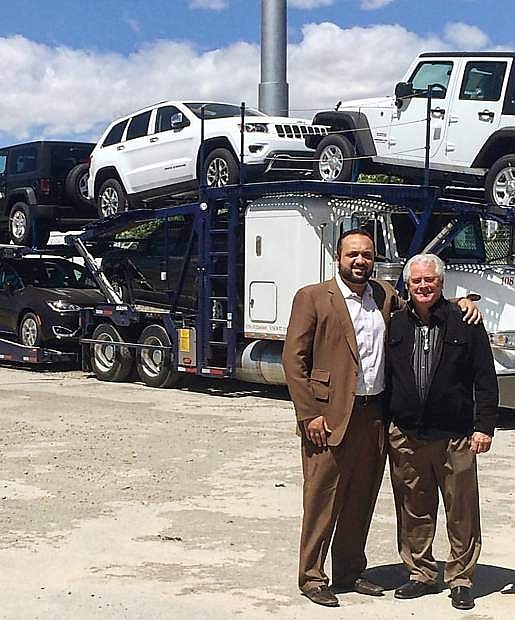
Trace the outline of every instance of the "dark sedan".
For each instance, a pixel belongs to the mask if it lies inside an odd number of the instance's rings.
[[[93,279],[84,267],[62,258],[30,257],[0,259],[0,332],[16,335],[20,343],[29,346],[36,346],[49,343],[64,342],[76,344],[79,334],[79,312],[82,307],[90,307],[105,300]]]

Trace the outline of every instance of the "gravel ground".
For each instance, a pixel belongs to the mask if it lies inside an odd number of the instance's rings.
[[[394,515],[388,475],[383,484],[369,542],[370,576],[389,588],[385,597],[375,599],[354,594],[341,595],[339,609],[316,608],[296,592],[296,567],[301,508],[300,462],[292,406],[285,390],[227,382],[192,381],[180,390],[156,390],[137,384],[102,383],[79,371],[45,372],[1,366],[0,371],[0,618],[11,620],[142,619],[312,619],[313,613],[339,618],[391,619],[396,618],[460,618],[464,614],[451,609],[447,591],[415,601],[394,601],[392,590],[406,578],[396,552]],[[514,454],[515,419],[506,418],[495,438],[493,452],[480,458],[484,547],[476,581],[476,608],[466,616],[470,619],[511,619],[515,577]],[[448,551],[442,519],[435,546],[436,557],[444,560]]]

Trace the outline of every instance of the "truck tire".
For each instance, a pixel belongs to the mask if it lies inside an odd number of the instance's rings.
[[[107,180],[101,185],[97,200],[98,215],[102,219],[128,210],[128,202],[126,193],[120,182],[115,177]]]
[[[32,312],[28,312],[23,315],[18,327],[18,335],[19,341],[23,346],[35,347],[41,345],[41,322],[38,316]]]
[[[9,236],[11,241],[16,245],[21,245],[35,247],[43,247],[48,241],[50,234],[48,223],[44,220],[38,219],[34,219],[31,214],[29,206],[23,202],[17,202],[12,206],[9,216]]]
[[[349,181],[352,176],[353,159],[354,148],[349,139],[344,136],[337,134],[333,134],[327,136],[321,140],[315,152],[314,175],[316,179],[327,181]]]
[[[222,187],[239,183],[239,167],[237,162],[233,155],[228,149],[222,148],[217,148],[210,152],[206,158],[204,169],[205,183],[207,187]]]
[[[102,343],[92,343],[90,346],[90,358],[92,370],[97,378],[102,381],[121,382],[128,379],[132,371],[134,363],[134,353],[127,347],[112,346],[112,343],[120,342],[124,342],[123,337],[116,327],[108,323],[102,323],[96,327],[91,339],[103,341]]]
[[[89,164],[84,163],[74,166],[69,172],[65,181],[65,193],[72,204],[79,206],[91,206],[91,203],[88,198],[88,187],[87,183],[89,175]]]
[[[161,388],[166,388],[173,387],[178,383],[179,377],[179,373],[173,368],[173,355],[171,349],[162,350],[143,347],[138,349],[136,362],[138,374],[140,378],[147,386]],[[138,341],[139,345],[159,346],[170,347],[171,343],[170,339],[165,329],[159,325],[149,325],[143,331]]]
[[[515,206],[515,154],[509,154],[498,159],[492,166],[486,176],[485,183],[485,192],[487,202],[505,208]]]

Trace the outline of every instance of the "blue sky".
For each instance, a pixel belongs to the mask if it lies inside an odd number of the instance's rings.
[[[2,2],[0,25],[0,77],[3,95],[0,101],[0,144],[39,137],[95,139],[113,117],[159,100],[192,97],[246,102],[256,106],[259,72],[260,0],[12,0]],[[388,94],[419,51],[458,49],[515,49],[511,0],[378,0],[288,0],[290,101],[293,114],[308,117],[316,110],[334,104],[335,100]]]
[[[143,44],[156,39],[180,39],[194,41],[201,49],[210,49],[238,41],[259,42],[260,0],[234,0],[205,2],[205,6],[227,5],[227,9],[192,8],[193,2],[188,0],[32,0],[16,1],[2,2],[0,32],[2,36],[21,34],[32,40],[46,44],[111,51],[127,54]],[[512,19],[499,19],[500,15],[511,16],[513,11],[513,2],[506,0],[443,0],[394,0],[390,2],[376,2],[379,8],[364,10],[361,0],[335,0],[331,3],[314,0],[313,4],[319,6],[312,9],[300,9],[290,0],[288,16],[291,42],[298,41],[303,24],[309,21],[331,21],[343,28],[374,25],[380,23],[400,24],[420,35],[441,32],[447,22],[462,22],[477,26],[487,34],[496,46],[511,42],[514,36]]]

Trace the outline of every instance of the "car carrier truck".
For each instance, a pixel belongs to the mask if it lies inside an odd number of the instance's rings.
[[[510,209],[492,210],[489,206],[442,198],[439,189],[417,186],[296,181],[241,185],[204,191],[201,201],[179,206],[130,211],[89,225],[83,233],[66,239],[83,257],[108,301],[81,312],[83,365],[104,381],[125,381],[135,372],[147,386],[173,387],[184,374],[278,384],[285,383],[281,355],[294,293],[299,287],[333,277],[336,242],[341,232],[361,225],[374,235],[377,253],[376,275],[402,287],[399,277],[406,257],[425,250],[440,254],[446,261],[445,290],[448,296],[474,295],[483,311],[485,324],[490,334],[501,391],[501,406],[515,407],[515,268],[509,264],[513,255],[511,228],[513,214]],[[496,257],[499,264],[489,264],[489,240],[485,234],[488,219],[503,237],[504,251]],[[99,257],[103,257],[103,268],[98,267]]]

